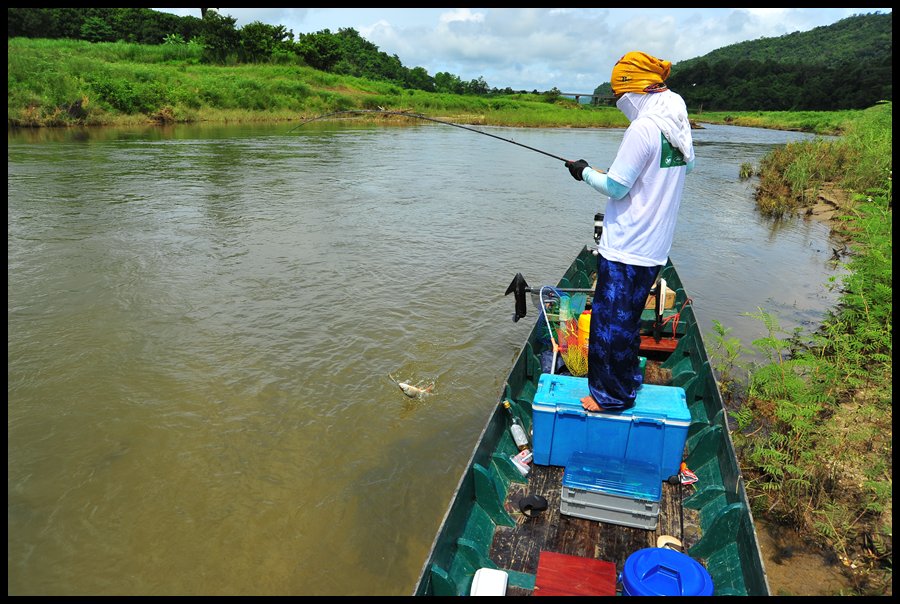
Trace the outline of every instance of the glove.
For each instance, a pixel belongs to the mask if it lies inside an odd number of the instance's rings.
[[[569,170],[573,178],[574,178],[578,181],[583,181],[582,174],[584,169],[590,167],[586,160],[582,159],[576,161],[566,161],[565,165]]]

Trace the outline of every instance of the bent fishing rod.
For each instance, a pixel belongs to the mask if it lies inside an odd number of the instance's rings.
[[[566,159],[516,141],[466,126],[430,117],[415,113],[398,111],[382,110],[344,110],[329,113],[305,120],[290,130],[288,134],[300,127],[311,122],[343,114],[373,114],[392,115],[424,120],[455,127],[487,136],[525,148],[542,154],[566,163],[570,161]]]

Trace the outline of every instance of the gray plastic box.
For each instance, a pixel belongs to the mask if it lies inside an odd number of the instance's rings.
[[[657,467],[650,463],[625,460],[621,458],[600,456],[576,452],[572,456],[566,469],[563,481],[560,512],[563,514],[631,527],[653,530],[657,527],[662,488]]]
[[[659,510],[657,503],[655,511],[644,514],[632,508],[641,507],[641,502],[626,502],[626,509],[621,509],[610,506],[602,506],[585,504],[575,500],[564,498],[561,500],[560,511],[563,514],[613,524],[649,530],[653,530],[657,527]]]

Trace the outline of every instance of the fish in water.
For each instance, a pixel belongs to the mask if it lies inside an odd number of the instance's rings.
[[[419,383],[414,385],[407,381],[399,381],[390,374],[389,373],[389,378],[396,384],[405,395],[411,398],[421,398],[427,395],[433,394],[434,383],[427,384]]]

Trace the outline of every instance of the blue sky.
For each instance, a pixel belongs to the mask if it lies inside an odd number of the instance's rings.
[[[351,27],[382,51],[398,57],[405,67],[423,67],[428,73],[449,72],[468,82],[482,76],[490,87],[545,91],[555,87],[564,92],[592,92],[597,85],[608,81],[613,64],[625,53],[637,49],[676,63],[737,42],[778,36],[832,24],[851,15],[892,12],[891,8],[659,8],[620,9],[602,8],[221,8],[218,12],[237,18],[237,28],[255,21],[282,26],[296,34]],[[200,17],[199,8],[158,8],[153,10]]]

